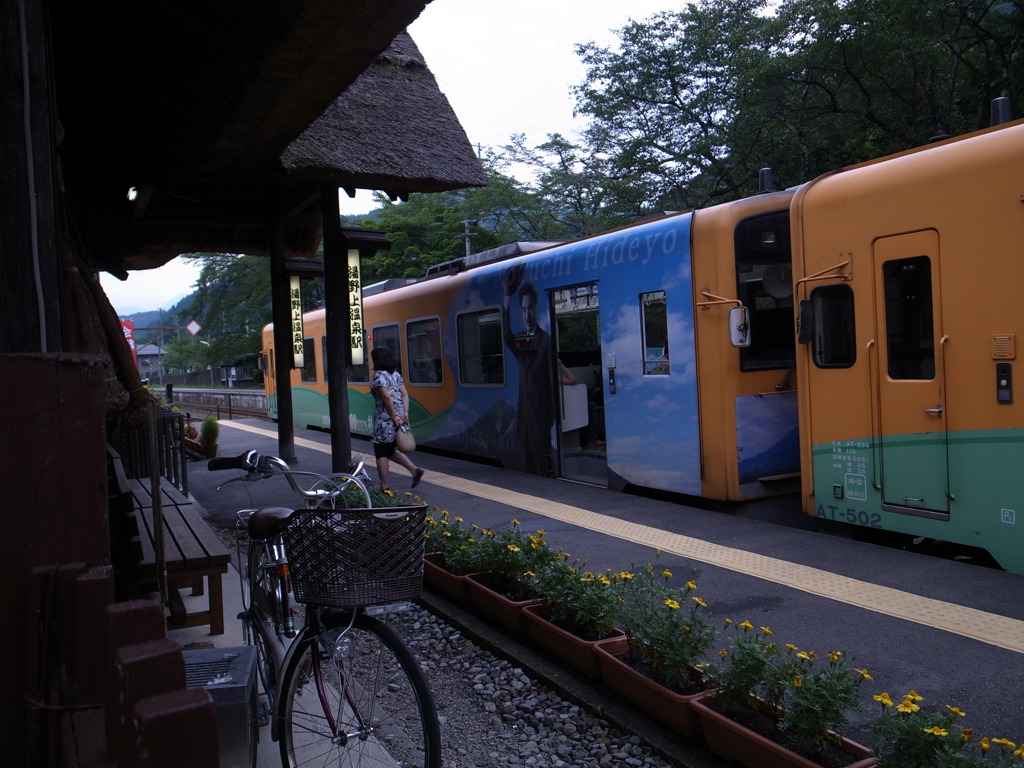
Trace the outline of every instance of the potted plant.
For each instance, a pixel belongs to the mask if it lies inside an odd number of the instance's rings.
[[[199,440],[203,453],[208,457],[212,457],[216,456],[217,450],[217,442],[219,435],[219,423],[216,417],[211,414],[205,417],[202,421],[199,432]]]
[[[622,574],[624,589],[618,617],[626,636],[598,643],[595,649],[606,685],[654,718],[685,735],[693,735],[700,730],[699,720],[688,703],[705,689],[698,665],[704,660],[716,637],[707,604],[696,594],[697,585],[693,578],[680,586],[671,586],[672,572],[649,563],[643,568]]]
[[[468,603],[468,594],[465,577],[474,572],[472,548],[480,535],[478,527],[465,525],[463,518],[451,515],[447,510],[439,510],[435,507],[434,512],[426,517],[426,552],[424,566],[424,581],[427,586],[459,604]]]
[[[521,529],[518,520],[512,520],[510,525],[498,530],[478,529],[480,534],[468,549],[469,556],[468,563],[473,572],[466,580],[470,602],[476,610],[511,633],[521,635],[526,634],[526,625],[522,613],[523,608],[538,601],[540,597],[536,576],[558,560],[559,553],[548,546],[543,529],[531,534]]]
[[[839,730],[846,721],[846,712],[859,705],[858,692],[860,682],[870,678],[866,670],[850,667],[845,652],[835,651],[822,658],[812,651],[802,651],[791,645],[781,646],[773,640],[770,627],[756,628],[746,621],[739,624],[727,623],[737,631],[730,648],[720,651],[720,661],[707,667],[705,676],[713,689],[691,701],[691,707],[699,714],[707,746],[721,757],[755,768],[767,765],[812,768],[823,765],[827,751],[837,750],[845,756],[829,764],[863,768],[878,764],[866,747],[841,737]]]
[[[883,768],[1019,768],[1024,757],[1024,745],[1018,745],[1004,738],[975,738],[974,729],[959,725],[967,713],[947,704],[944,709],[933,707],[923,707],[918,703],[925,700],[912,689],[899,704],[894,703],[887,692],[872,697],[882,705],[882,713],[871,724],[871,742]]]
[[[527,623],[528,633],[533,642],[590,677],[600,677],[600,667],[593,646],[600,640],[624,635],[615,625],[622,596],[622,574],[596,573],[586,569],[586,562],[578,559],[568,563],[570,556],[566,553],[559,553],[558,560],[535,574],[537,590],[541,601],[538,605],[526,607],[523,612]]]
[[[183,430],[182,434],[186,449],[190,450],[198,454],[202,455],[203,451],[202,447],[199,441],[199,432],[191,421],[184,421]]]

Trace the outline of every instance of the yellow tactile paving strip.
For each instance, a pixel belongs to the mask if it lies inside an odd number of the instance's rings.
[[[941,601],[835,574],[822,570],[673,533],[530,495],[432,471],[428,479],[430,483],[495,501],[536,514],[677,555],[803,591],[811,594],[960,635],[1020,653],[1024,653],[1024,622],[971,608]],[[235,422],[223,421],[222,425],[273,437],[275,432]],[[296,445],[328,453],[331,447],[297,437]]]

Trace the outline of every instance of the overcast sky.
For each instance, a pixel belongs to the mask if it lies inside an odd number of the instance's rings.
[[[528,147],[543,142],[549,133],[571,134],[574,129],[572,87],[584,80],[584,68],[575,52],[575,44],[592,41],[611,46],[616,40],[612,30],[620,29],[629,19],[645,19],[659,11],[681,7],[681,2],[669,0],[432,0],[409,30],[431,71],[454,110],[473,145],[503,146],[513,134],[526,133]],[[199,270],[177,259],[158,269],[132,272],[124,283],[104,273],[100,279],[116,310],[122,315],[144,310],[166,309],[191,292]],[[341,193],[342,213],[364,213],[375,207],[370,194],[361,192],[353,202]]]

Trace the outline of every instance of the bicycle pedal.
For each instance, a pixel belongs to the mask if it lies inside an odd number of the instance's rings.
[[[262,693],[258,698],[256,706],[256,718],[258,727],[264,727],[270,724],[271,714],[269,701],[267,695]]]

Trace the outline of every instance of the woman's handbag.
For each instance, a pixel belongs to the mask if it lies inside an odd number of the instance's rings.
[[[396,433],[395,441],[397,449],[403,453],[409,453],[416,450],[416,445],[415,438],[408,424],[403,424]]]

